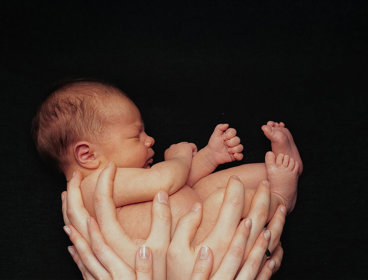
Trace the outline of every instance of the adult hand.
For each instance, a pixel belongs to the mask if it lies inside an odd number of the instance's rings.
[[[205,240],[195,247],[190,245],[201,218],[201,211],[193,211],[182,217],[178,224],[168,251],[168,279],[189,279],[194,266],[192,279],[207,279],[211,272],[213,279],[233,279],[241,264],[246,260],[238,276],[242,279],[254,279],[260,270],[259,279],[268,279],[276,267],[276,260],[280,266],[282,255],[282,250],[276,250],[271,259],[265,263],[265,253],[268,247],[271,252],[278,246],[285,218],[284,206],[279,208],[269,225],[267,231],[263,230],[267,220],[270,201],[269,183],[265,181],[261,182],[254,196],[248,218],[240,223],[235,234],[235,230],[239,222],[240,214],[237,210],[242,210],[244,201],[244,189],[241,181],[233,177],[229,181],[226,189],[225,196],[216,224]],[[199,254],[205,250],[201,247],[210,247],[207,262],[204,254]],[[204,258],[197,258],[197,264],[193,265],[198,254]],[[253,220],[252,230],[250,232],[250,224]],[[182,267],[181,271],[177,271],[176,267]]]
[[[136,261],[136,256],[139,246],[129,238],[117,220],[115,206],[112,198],[113,184],[116,168],[113,164],[109,164],[101,173],[98,179],[95,194],[95,210],[98,222],[106,243],[110,248],[114,248],[116,255],[128,265],[134,268]],[[159,192],[154,199],[152,207],[152,218],[151,232],[147,240],[142,240],[140,245],[150,248],[154,264],[153,271],[154,279],[165,279],[166,275],[166,253],[170,239],[171,213],[168,202],[168,195],[163,192]],[[62,194],[63,200],[63,213],[64,221],[67,226],[66,231],[77,232],[84,238],[85,244],[83,252],[78,254],[85,267],[93,268],[86,265],[87,258],[91,258],[92,251],[96,254],[93,249],[88,252],[88,245],[99,244],[96,242],[93,244],[87,221],[91,219],[87,211],[84,207],[80,190],[81,176],[79,172],[75,172],[72,179],[68,184],[68,191]],[[83,255],[90,256],[83,259]],[[114,274],[111,270],[109,274]],[[81,240],[80,237],[75,240]]]
[[[87,280],[102,279],[124,279],[151,280],[153,271],[152,264],[152,255],[150,249],[147,247],[143,246],[136,252],[135,269],[127,264],[106,244],[97,224],[95,220],[92,218],[88,220],[88,228],[91,245],[87,242],[77,230],[72,225],[66,226],[66,231],[70,238],[74,246],[69,246],[68,249],[78,267],[82,273],[83,279]]]
[[[281,233],[284,222],[284,212],[283,214],[280,207],[275,214],[271,221],[270,229],[264,230],[259,235],[244,264],[242,262],[244,255],[246,245],[249,235],[250,225],[246,226],[251,220],[247,219],[240,224],[227,251],[216,272],[212,275],[211,280],[220,279],[228,280],[232,279],[243,280],[268,280],[280,267],[283,255],[283,249],[279,243],[270,257],[265,261],[265,253],[271,245],[271,239],[277,239],[277,236]],[[213,254],[211,249],[207,247],[202,247],[199,253],[192,273],[191,280],[209,279],[213,266]],[[275,238],[269,238],[274,234]],[[238,272],[237,278],[235,277]]]

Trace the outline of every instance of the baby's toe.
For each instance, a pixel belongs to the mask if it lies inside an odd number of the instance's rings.
[[[279,153],[276,159],[276,164],[277,166],[281,166],[283,163],[284,158],[284,154],[280,153],[280,155]]]
[[[282,163],[284,167],[288,167],[289,163],[289,159],[290,159],[289,155],[285,155],[283,159],[283,162]]]
[[[265,163],[267,168],[268,168],[275,165],[276,156],[275,155],[272,151],[270,151],[266,153],[265,158]]]

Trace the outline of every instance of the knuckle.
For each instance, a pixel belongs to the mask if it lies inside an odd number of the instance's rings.
[[[73,220],[76,216],[76,215],[75,211],[71,208],[68,208],[66,211],[66,213],[69,219]]]
[[[238,245],[234,245],[230,247],[230,249],[229,253],[233,256],[239,259],[243,257],[244,252],[244,248],[242,246]]]
[[[166,225],[167,225],[171,224],[171,212],[169,211],[162,211],[158,216],[159,220]]]

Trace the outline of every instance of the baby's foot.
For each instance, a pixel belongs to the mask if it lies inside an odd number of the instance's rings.
[[[280,153],[276,158],[274,152],[267,152],[265,158],[265,162],[267,174],[271,189],[271,193],[274,194],[281,199],[282,203],[286,206],[289,212],[292,211],[295,205],[297,196],[297,186],[298,178],[299,162],[286,155]]]
[[[210,154],[215,165],[217,165],[238,160],[242,160],[243,156],[242,152],[244,147],[240,143],[240,138],[236,135],[237,131],[233,128],[229,128],[229,124],[220,124],[216,126],[210,138],[208,143],[207,148],[210,152]]]
[[[287,155],[293,158],[298,163],[299,167],[298,172],[300,176],[303,170],[303,164],[299,153],[292,136],[289,130],[285,126],[284,122],[277,123],[270,120],[267,124],[262,126],[262,129],[265,135],[271,142],[272,151],[277,155],[281,153]]]

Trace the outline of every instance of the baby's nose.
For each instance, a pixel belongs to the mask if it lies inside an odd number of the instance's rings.
[[[155,142],[154,138],[151,137],[147,135],[147,137],[145,141],[145,146],[147,147],[151,147],[153,146]]]

